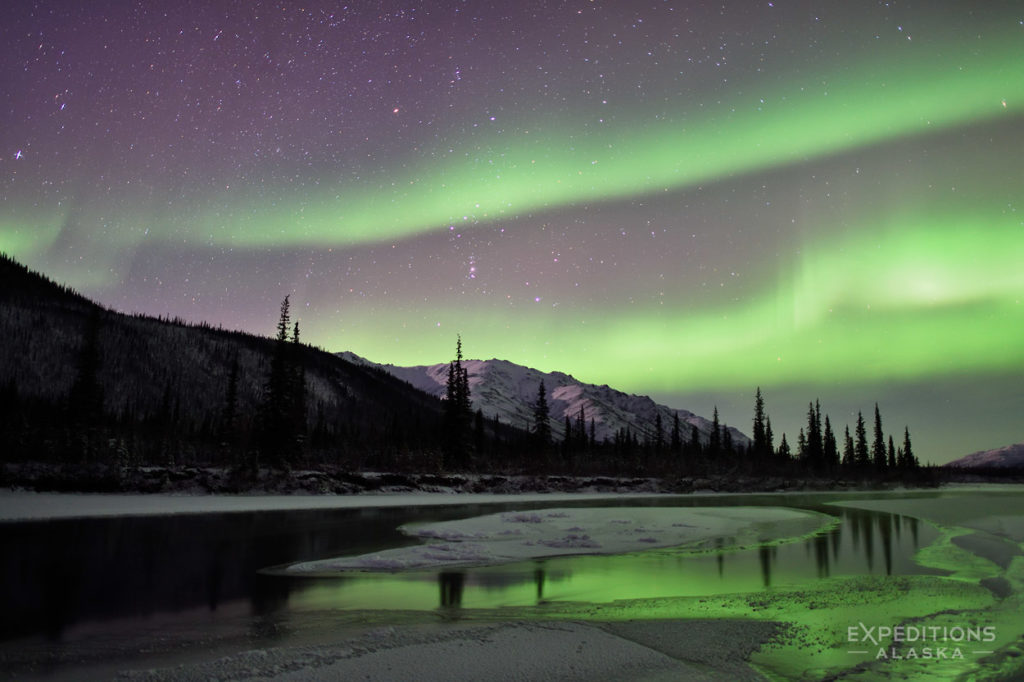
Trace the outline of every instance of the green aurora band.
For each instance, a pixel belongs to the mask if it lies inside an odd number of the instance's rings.
[[[393,176],[387,186],[336,189],[295,202],[284,201],[235,214],[226,222],[222,213],[200,215],[195,236],[215,244],[317,246],[388,242],[455,224],[487,222],[588,202],[619,199],[689,187],[745,173],[794,164],[906,136],[932,133],[952,127],[1020,114],[1024,109],[1024,49],[1016,32],[986,49],[949,46],[938,56],[931,54],[917,62],[889,59],[870,62],[836,79],[824,73],[778,89],[766,104],[759,106],[756,94],[737,96],[709,110],[682,112],[673,122],[651,125],[640,122],[608,126],[593,134],[574,127],[517,137],[517,146],[509,146],[504,137],[483,141],[470,138],[459,162],[446,164],[435,159],[407,173]],[[260,205],[258,197],[244,205]]]
[[[437,322],[424,320],[420,329],[404,314],[349,310],[345,317],[353,323],[335,334],[311,319],[309,326],[332,347],[345,347],[398,364],[415,364],[449,357],[456,329],[475,348],[545,370],[572,371],[577,377],[630,390],[688,390],[718,387],[748,388],[752,376],[765,383],[834,382],[853,383],[999,370],[1024,366],[1024,240],[1019,218],[1013,215],[985,216],[984,239],[977,238],[977,215],[918,215],[918,223],[898,223],[881,232],[853,231],[842,245],[827,239],[804,251],[802,266],[778,290],[746,302],[707,311],[666,310],[663,306],[608,316],[597,310],[575,312],[586,324],[576,324],[558,309],[537,307],[528,326],[513,321],[507,310],[469,315],[457,307],[435,313]],[[364,328],[358,319],[370,320]]]
[[[843,245],[821,237],[802,247],[803,261],[771,291],[713,309],[687,306],[573,309],[517,308],[512,321],[508,307],[481,307],[470,314],[453,302],[417,318],[408,312],[346,302],[343,316],[304,320],[309,338],[330,349],[345,348],[397,364],[435,362],[451,355],[454,333],[461,332],[473,348],[539,368],[569,371],[584,379],[644,391],[810,381],[858,382],[1024,367],[1024,273],[1024,233],[1020,217],[998,202],[975,199],[923,213],[915,207],[848,231]],[[508,135],[487,140],[469,136],[448,158],[408,164],[387,186],[347,187],[314,194],[282,194],[276,201],[254,195],[243,201],[237,193],[197,197],[191,208],[172,217],[165,209],[145,216],[91,206],[75,218],[80,222],[103,212],[112,228],[78,243],[78,257],[103,261],[112,250],[159,243],[196,248],[303,248],[382,243],[500,220],[513,221],[530,213],[677,190],[792,165],[894,140],[1021,115],[1024,110],[1024,45],[1015,31],[989,37],[985,43],[946,44],[921,51],[917,60],[882,56],[838,72],[793,80],[764,97],[747,93],[665,121],[536,131],[507,145]],[[69,213],[9,206],[0,219],[0,249],[32,262],[57,243]],[[94,268],[69,284],[100,286],[114,271]]]
[[[540,122],[533,133],[517,135],[515,147],[508,144],[509,135],[485,139],[469,136],[459,148],[426,155],[427,161],[401,164],[412,169],[389,175],[387,184],[353,186],[339,179],[332,189],[316,193],[291,190],[275,199],[238,189],[208,196],[176,219],[175,225],[157,225],[148,238],[141,229],[110,231],[104,248],[129,248],[145,239],[205,246],[258,247],[312,247],[383,243],[444,229],[449,225],[486,223],[588,202],[612,200],[685,188],[734,176],[804,162],[906,136],[929,134],[954,127],[1018,115],[1024,110],[1024,52],[1018,31],[991,36],[986,43],[944,44],[920,52],[915,61],[902,54],[866,60],[856,67],[795,79],[769,93],[733,95],[711,106],[679,111],[672,121],[652,123],[641,119],[589,128],[569,127],[546,132]],[[36,253],[53,243],[69,212],[60,210],[52,217],[6,215],[0,219],[0,249],[21,257]],[[114,207],[95,208],[109,219]]]

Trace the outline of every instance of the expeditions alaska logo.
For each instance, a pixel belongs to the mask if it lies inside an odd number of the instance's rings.
[[[974,656],[994,653],[984,645],[995,642],[996,630],[994,626],[917,626],[911,625],[883,626],[870,626],[858,621],[856,626],[849,626],[847,630],[847,643],[869,648],[849,649],[848,654],[874,655],[875,660],[900,660],[919,659],[942,660],[960,660],[969,655]]]

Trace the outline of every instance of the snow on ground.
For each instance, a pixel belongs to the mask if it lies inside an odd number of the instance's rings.
[[[792,509],[771,507],[691,507],[635,508],[617,507],[613,508],[561,508],[499,513],[445,522],[408,524],[400,528],[403,532],[423,540],[424,544],[398,548],[357,556],[332,558],[293,565],[287,570],[299,573],[319,573],[353,570],[410,570],[453,566],[502,564],[549,556],[576,554],[619,554],[656,548],[703,544],[715,539],[727,539],[726,546],[740,545],[804,535],[822,528],[830,522],[827,516]]]
[[[42,493],[0,490],[0,522],[94,517],[162,515],[175,514],[360,508],[507,503],[556,502],[657,497],[659,494],[609,493],[565,493],[469,494],[419,493],[365,494],[346,496],[318,495],[241,495],[233,496],[201,495],[57,493]]]
[[[72,671],[90,679],[116,679],[134,682],[179,682],[186,680],[306,681],[311,680],[418,680],[423,682],[461,680],[689,680],[742,682],[765,679],[749,666],[750,655],[779,631],[776,624],[733,620],[658,621],[654,623],[626,622],[600,624],[573,622],[446,623],[368,628],[361,633],[337,633],[316,643],[245,650],[218,656],[198,646],[181,651],[178,664],[147,665],[141,661],[124,661],[117,664]]]

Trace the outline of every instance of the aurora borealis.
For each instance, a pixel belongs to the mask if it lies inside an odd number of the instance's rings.
[[[893,433],[909,423],[920,458],[935,462],[1024,439],[1024,222],[1019,205],[1024,185],[1024,10],[1014,2],[776,2],[739,3],[649,2],[311,4],[246,2],[12,2],[0,9],[0,250],[114,308],[201,320],[270,335],[280,299],[290,293],[307,341],[333,351],[349,350],[382,363],[425,364],[449,360],[459,332],[471,357],[497,357],[638,393],[705,415],[717,404],[727,422],[748,431],[755,385],[763,388],[776,431],[793,439],[808,400],[819,398],[839,430],[878,401]]]

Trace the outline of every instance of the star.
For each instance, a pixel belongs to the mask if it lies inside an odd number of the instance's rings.
[[[335,12],[297,8],[225,15],[210,3],[71,3],[0,3],[5,40],[0,62],[10,92],[46,95],[10,98],[0,115],[7,160],[23,161],[30,143],[33,160],[0,174],[0,248],[110,307],[234,326],[260,335],[285,292],[303,291],[306,341],[396,364],[433,364],[452,352],[445,329],[457,329],[483,353],[567,372],[692,408],[744,389],[792,386],[796,418],[774,424],[792,436],[801,427],[800,403],[812,396],[859,411],[858,399],[894,403],[893,417],[933,436],[918,443],[936,462],[979,449],[968,423],[985,424],[985,443],[1020,438],[1009,412],[1019,391],[998,396],[988,388],[995,376],[1020,374],[1024,326],[1012,324],[1019,300],[1020,218],[1009,208],[1024,161],[1004,152],[1024,143],[1024,128],[1006,120],[1024,87],[1007,64],[1024,63],[1019,3],[987,3],[984,14],[957,0],[937,0],[892,12],[892,3],[812,3],[819,16],[777,0],[749,3],[574,3],[567,22],[555,3],[478,3],[471,12],[413,1],[405,11],[378,12],[355,3]],[[962,397],[985,390],[986,404],[943,402],[949,376],[962,377]],[[442,327],[434,337],[419,337],[408,313]],[[747,420],[750,405],[737,401],[727,418]],[[569,320],[586,317],[588,326],[577,334]]]

